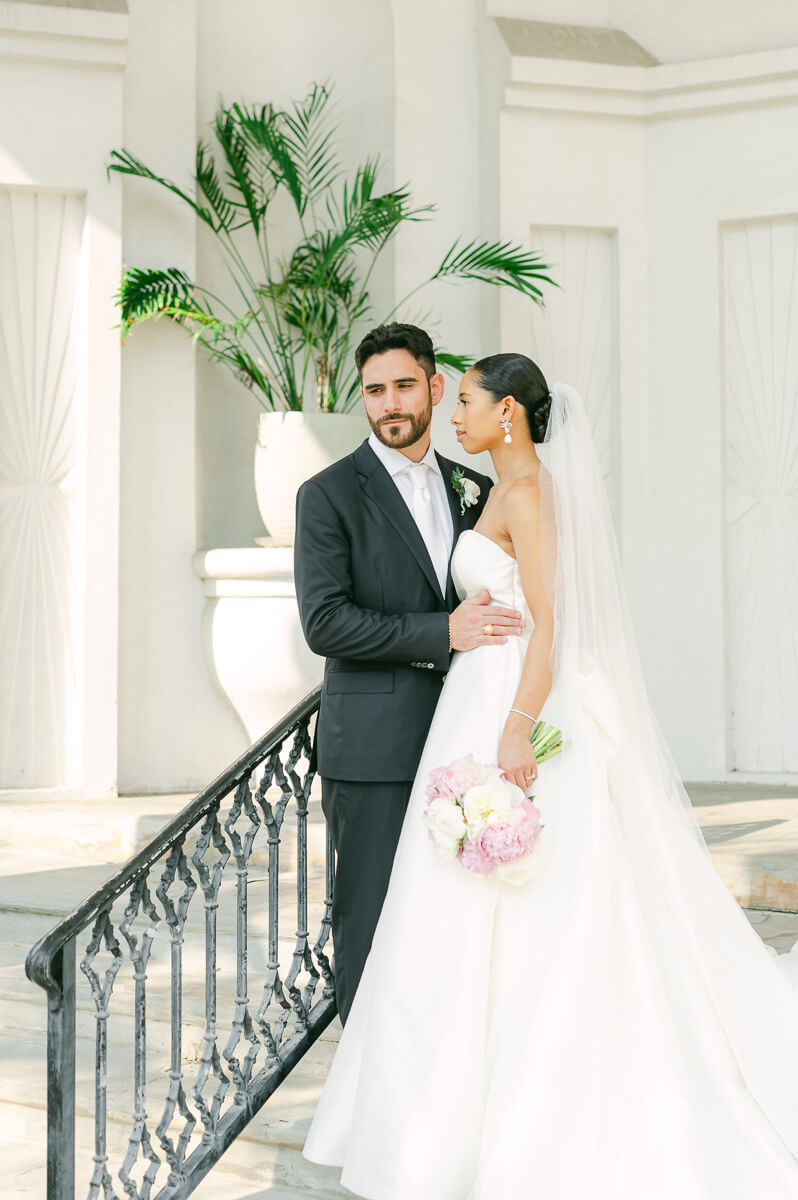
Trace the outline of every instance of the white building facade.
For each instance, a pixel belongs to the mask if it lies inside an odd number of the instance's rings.
[[[223,696],[207,644],[210,610],[223,599],[194,568],[222,549],[246,552],[229,591],[252,603],[242,624],[268,648],[268,603],[290,601],[290,569],[282,559],[266,580],[249,553],[263,534],[251,476],[257,407],[244,387],[196,352],[186,334],[165,322],[139,328],[122,349],[114,300],[122,265],[175,266],[223,287],[213,247],[178,202],[142,182],[105,176],[111,149],[123,146],[184,185],[219,99],[285,103],[317,80],[333,82],[345,164],[381,153],[386,186],[409,181],[417,201],[438,203],[436,219],[401,234],[393,262],[376,284],[377,309],[389,309],[454,237],[507,237],[542,252],[561,288],[548,291],[546,310],[472,286],[439,286],[404,317],[438,313],[440,338],[463,352],[517,349],[533,354],[549,377],[575,382],[588,401],[609,487],[646,674],[655,707],[683,774],[694,780],[798,781],[798,651],[792,616],[798,604],[798,283],[798,159],[791,150],[798,109],[798,12],[784,0],[732,15],[719,0],[651,4],[636,0],[459,0],[280,5],[274,0],[86,0],[86,4],[0,1],[0,793],[90,798],[198,788],[241,751],[258,729]],[[313,665],[281,635],[272,662],[312,677]],[[450,455],[449,402],[436,415],[436,444]]]

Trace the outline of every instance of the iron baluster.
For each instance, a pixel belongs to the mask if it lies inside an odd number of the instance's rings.
[[[33,947],[26,962],[27,975],[48,993],[48,1200],[75,1200],[75,1101],[76,943],[85,936],[86,951],[79,964],[93,1000],[95,1021],[94,1153],[79,1189],[92,1200],[185,1200],[336,1015],[333,978],[326,950],[330,935],[333,856],[328,830],[323,911],[316,941],[310,948],[311,905],[308,887],[308,814],[314,772],[311,765],[311,724],[318,709],[319,688],[234,763],[145,846]],[[289,850],[281,845],[296,819],[296,896],[297,932],[292,945],[280,944],[279,872]],[[203,970],[204,1023],[199,1057],[184,1045],[185,990],[197,967]],[[109,1023],[132,1022],[132,1068],[120,1084],[117,1077],[129,1056],[114,1057],[114,1110],[109,1119]],[[258,966],[259,1006],[253,1014],[248,994],[255,983],[252,949],[261,917],[267,915],[265,966]],[[170,1036],[162,1044],[152,1034],[161,981],[166,985]],[[128,1096],[131,1119],[121,1130],[127,1150],[117,1169],[109,1156],[110,1132],[121,1123]],[[267,854],[268,914],[251,903],[262,850]],[[235,899],[235,970],[223,952],[228,902]],[[153,1137],[147,1121],[147,1101],[161,1112]],[[197,1064],[192,1087],[186,1085],[188,1061]],[[120,971],[130,959],[133,988]],[[229,1034],[220,1054],[220,1040],[229,1023]],[[163,1092],[153,1091],[163,1078]]]
[[[306,779],[304,783],[295,769],[301,755],[311,756],[307,729],[301,729],[296,732],[285,770],[297,805],[297,925],[295,946],[292,963],[286,983],[296,1017],[296,1027],[304,1032],[307,1027],[307,1019],[311,1000],[320,976],[314,965],[308,943],[307,815],[311,779]],[[308,972],[308,981],[303,995],[295,986],[303,967]]]
[[[133,1126],[129,1140],[127,1153],[118,1174],[128,1196],[136,1200],[148,1200],[161,1160],[153,1148],[146,1120],[146,989],[147,967],[153,942],[160,920],[149,893],[147,878],[144,874],[132,887],[130,900],[119,928],[128,945],[134,970],[134,1095]],[[136,1187],[130,1173],[138,1159],[140,1150],[150,1162],[144,1173],[141,1190]],[[138,939],[133,932],[134,921],[141,911],[150,922]]]
[[[89,980],[92,994],[95,1003],[96,1039],[95,1106],[95,1142],[94,1167],[89,1189],[89,1200],[96,1200],[101,1190],[105,1200],[118,1200],[107,1166],[107,1121],[108,1023],[110,1000],[115,980],[122,963],[122,951],[114,932],[109,908],[98,915],[81,968]],[[105,971],[102,981],[93,966],[103,942],[111,954],[111,961]]]
[[[183,1081],[182,1058],[182,951],[184,940],[184,929],[190,901],[198,886],[190,872],[184,850],[184,839],[176,842],[169,853],[156,894],[162,905],[170,934],[170,1055],[169,1086],[163,1112],[156,1131],[170,1169],[167,1185],[175,1195],[184,1183],[183,1167],[187,1148],[197,1120],[188,1107]],[[184,1123],[176,1145],[168,1134],[176,1109],[183,1118]],[[176,876],[184,884],[176,906],[169,895],[169,890]]]
[[[236,861],[236,986],[235,1009],[230,1036],[223,1053],[228,1064],[236,1087],[234,1103],[241,1106],[247,1105],[247,1086],[261,1044],[254,1030],[248,1008],[248,888],[249,862],[255,837],[261,826],[251,795],[252,780],[241,780],[225,826]],[[251,1043],[242,1065],[234,1054],[243,1036]],[[243,809],[249,820],[249,825],[242,838],[234,827]]]
[[[218,1115],[230,1081],[222,1068],[217,1042],[217,981],[216,977],[218,901],[223,872],[230,855],[229,848],[224,840],[218,818],[219,805],[215,804],[206,817],[191,860],[197,871],[204,897],[205,917],[205,1026],[200,1068],[191,1092],[199,1110],[204,1127],[203,1142],[206,1146],[214,1144]],[[203,1090],[212,1071],[219,1082],[209,1105],[203,1094]],[[211,844],[218,853],[211,870],[203,860]]]
[[[279,1059],[279,1051],[284,1029],[290,1014],[290,1008],[284,993],[280,975],[279,952],[279,863],[280,837],[284,815],[290,795],[286,782],[279,753],[275,752],[268,760],[254,799],[260,804],[268,837],[268,957],[265,981],[260,1005],[256,1014],[256,1023],[266,1048],[269,1061],[274,1062]],[[275,783],[280,789],[280,798],[273,806],[266,798],[266,793]],[[268,1020],[268,1014],[275,1005],[277,1010],[272,1021]]]
[[[58,949],[52,959],[52,975],[56,988],[48,994],[47,1048],[47,1106],[48,1122],[47,1145],[47,1181],[48,1197],[57,1196],[61,1200],[75,1200],[75,1118],[76,964],[76,948],[74,937]]]

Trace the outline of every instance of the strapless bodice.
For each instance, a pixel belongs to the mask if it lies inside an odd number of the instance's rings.
[[[484,589],[489,590],[493,604],[516,609],[521,612],[526,622],[525,635],[530,634],[532,626],[532,619],[525,600],[517,561],[493,540],[475,530],[466,530],[461,533],[454,550],[451,563],[452,577],[460,600],[477,595]]]

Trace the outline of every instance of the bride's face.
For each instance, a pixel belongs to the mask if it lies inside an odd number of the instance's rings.
[[[505,413],[505,404],[496,402],[494,395],[478,385],[473,372],[469,370],[462,378],[459,389],[457,406],[451,419],[458,441],[469,454],[476,454],[490,449],[503,439],[503,432],[499,424]]]

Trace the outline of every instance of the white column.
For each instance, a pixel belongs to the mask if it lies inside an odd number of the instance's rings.
[[[0,757],[0,789],[37,788],[52,792],[112,795],[116,786],[119,427],[119,348],[113,297],[120,271],[120,188],[105,177],[108,147],[118,143],[122,129],[122,82],[128,23],[126,14],[10,3],[0,4],[0,111],[15,114],[5,125],[0,154],[0,278],[0,418],[2,446],[0,528],[0,676],[3,680],[2,723],[9,741]]]
[[[197,353],[188,333],[166,320],[137,327],[122,350],[123,451],[121,485],[120,707],[119,716],[120,791],[183,791],[202,786],[246,745],[239,727],[216,692],[201,654],[203,596],[190,563],[196,547],[197,477],[196,387]],[[124,145],[154,170],[190,188],[197,136],[197,0],[131,0],[131,31],[125,89]],[[197,270],[196,221],[189,208],[153,183],[125,178],[124,261],[139,267],[178,267],[194,278]],[[219,476],[225,477],[226,464],[218,463]]]
[[[478,31],[477,0],[439,0],[434,4],[420,0],[394,0],[395,143],[394,174],[396,185],[410,184],[416,204],[435,202],[437,210],[428,221],[407,226],[397,237],[395,255],[395,283],[397,300],[434,271],[450,243],[460,234],[468,240],[479,235],[479,208]],[[422,321],[427,313],[441,317],[440,325],[430,331],[453,351],[471,352],[479,343],[479,286],[438,283],[425,290],[399,309],[399,319]]]

